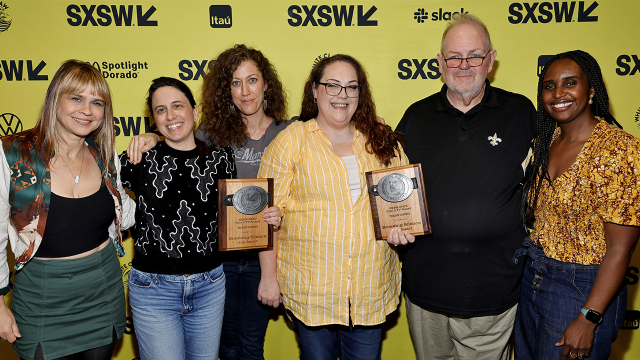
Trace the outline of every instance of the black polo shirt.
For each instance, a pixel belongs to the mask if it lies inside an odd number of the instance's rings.
[[[423,308],[460,316],[483,316],[500,314],[518,302],[523,261],[515,266],[510,258],[523,242],[524,230],[520,216],[521,193],[524,176],[523,163],[527,157],[535,133],[536,115],[534,105],[524,96],[491,87],[487,80],[484,95],[480,103],[466,113],[454,108],[446,97],[447,85],[443,86],[441,92],[419,101],[409,107],[396,129],[405,135],[406,143],[405,151],[411,163],[421,163],[433,234],[416,238],[415,243],[402,248],[403,289],[413,303]]]

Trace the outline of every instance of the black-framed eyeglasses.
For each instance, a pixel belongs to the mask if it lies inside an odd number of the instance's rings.
[[[338,84],[334,83],[326,83],[318,82],[319,85],[324,85],[327,95],[332,96],[337,96],[341,93],[343,89],[345,89],[346,95],[351,98],[355,98],[359,96],[359,93],[362,87],[357,85],[352,85],[342,86]]]
[[[469,67],[477,67],[482,65],[484,60],[490,53],[490,52],[483,56],[474,56],[466,58],[444,58],[445,63],[448,68],[459,68],[462,64],[462,60],[466,61]]]

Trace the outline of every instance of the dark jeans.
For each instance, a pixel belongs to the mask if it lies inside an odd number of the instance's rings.
[[[530,243],[526,252],[527,258],[522,283],[521,296],[515,323],[515,360],[543,359],[561,359],[563,347],[556,347],[555,343],[560,340],[565,329],[579,314],[592,288],[599,265],[585,265],[563,262],[546,257],[541,249]],[[611,350],[611,343],[616,340],[618,330],[623,322],[626,310],[627,290],[624,284],[604,312],[603,322],[596,327],[594,343],[588,360],[608,359]]]
[[[382,324],[374,326],[350,326],[338,325],[316,326],[307,326],[293,316],[296,333],[298,334],[301,351],[300,360],[336,360],[340,354],[340,360],[380,360],[381,356],[381,346]]]
[[[249,256],[249,258],[241,258],[223,262],[223,266],[226,278],[226,297],[219,355],[221,360],[250,359],[264,359],[264,340],[269,319],[270,308],[260,303],[257,299],[258,288],[261,275],[258,256]]]

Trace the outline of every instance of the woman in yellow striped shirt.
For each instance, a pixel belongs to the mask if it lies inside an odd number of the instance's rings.
[[[364,172],[404,165],[407,159],[402,149],[402,139],[387,126],[377,120],[373,101],[364,69],[355,59],[346,55],[335,55],[318,62],[311,72],[305,86],[300,121],[292,123],[275,138],[265,152],[258,177],[271,177],[275,179],[274,200],[284,213],[277,249],[277,271],[284,305],[293,316],[301,347],[301,359],[336,359],[339,353],[342,360],[355,359],[380,359],[381,327],[387,315],[396,309],[399,300],[401,277],[397,251],[385,241],[376,241]],[[393,238],[412,241],[412,236],[394,228]]]

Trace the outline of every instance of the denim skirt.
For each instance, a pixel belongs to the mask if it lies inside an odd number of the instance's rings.
[[[16,340],[13,350],[22,358],[33,359],[39,343],[45,359],[54,359],[112,343],[114,328],[118,337],[123,336],[126,320],[126,306],[120,265],[113,246],[107,245],[104,249],[83,258],[68,260],[46,260],[32,259],[19,271],[15,274],[14,280],[12,308],[15,319],[22,337]]]

